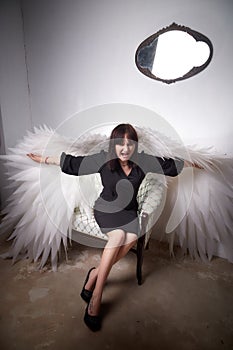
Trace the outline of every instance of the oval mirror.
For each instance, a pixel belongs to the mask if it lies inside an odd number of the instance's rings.
[[[141,43],[138,48],[135,55],[135,59],[137,67],[143,74],[153,79],[161,81],[169,84],[192,77],[207,67],[210,62],[213,55],[213,47],[211,41],[206,36],[187,27],[174,23],[169,26],[159,31],[148,38]]]

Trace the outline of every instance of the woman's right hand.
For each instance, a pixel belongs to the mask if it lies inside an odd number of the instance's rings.
[[[37,155],[33,153],[30,153],[26,155],[34,161],[38,163],[45,163],[46,157],[42,157],[41,155]]]
[[[60,165],[60,157],[49,156],[45,156],[37,155],[33,153],[31,153],[27,154],[27,156],[37,163],[41,163],[49,165]]]

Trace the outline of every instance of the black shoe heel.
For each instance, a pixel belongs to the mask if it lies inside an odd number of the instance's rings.
[[[88,272],[81,292],[80,295],[85,302],[89,303],[90,300],[92,296],[93,292],[86,289],[85,290],[85,286],[89,278],[90,274],[93,269],[95,269],[95,267],[92,267]]]

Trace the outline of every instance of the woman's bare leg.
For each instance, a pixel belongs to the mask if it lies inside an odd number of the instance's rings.
[[[122,230],[115,230],[108,233],[109,239],[103,251],[99,267],[98,268],[98,273],[95,286],[92,297],[89,304],[88,311],[89,315],[98,315],[100,307],[102,295],[103,290],[105,282],[118,253],[125,239],[125,232]]]
[[[136,234],[132,233],[126,233],[126,237],[124,242],[123,244],[118,251],[118,253],[113,263],[113,265],[126,255],[128,252],[134,245],[137,240],[138,239]],[[92,270],[89,278],[85,286],[85,289],[89,290],[93,290],[97,278],[99,267],[97,267],[93,270]]]
[[[91,300],[89,304],[88,313],[91,315],[97,315],[99,312],[104,285],[112,266],[124,256],[126,255],[129,250],[134,244],[137,237],[135,234],[127,233],[121,230],[116,230],[119,232],[113,231],[109,235],[109,240],[104,249],[99,267],[92,271],[96,271],[96,282],[95,286]]]

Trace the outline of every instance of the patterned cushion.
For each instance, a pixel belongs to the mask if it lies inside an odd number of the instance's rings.
[[[92,214],[90,219],[85,213],[80,211],[79,208],[76,208],[74,213],[73,220],[73,229],[80,232],[96,237],[106,240],[108,240],[108,236],[106,234],[102,233],[98,225],[95,220],[94,215]]]
[[[142,183],[139,189],[137,198],[139,206],[139,213],[144,212],[145,212],[149,215],[153,213],[160,205],[162,201],[164,195],[165,185],[162,176],[156,174],[148,173]]]

